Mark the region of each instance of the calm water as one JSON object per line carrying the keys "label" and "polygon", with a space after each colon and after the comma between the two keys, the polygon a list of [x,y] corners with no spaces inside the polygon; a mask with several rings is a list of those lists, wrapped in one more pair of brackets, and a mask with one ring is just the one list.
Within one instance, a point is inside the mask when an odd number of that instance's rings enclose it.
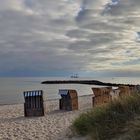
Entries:
{"label": "calm water", "polygon": [[[92,94],[92,92],[91,87],[95,87],[95,85],[90,85],[72,84],[61,84],[45,85],[39,84],[43,81],[48,80],[52,80],[69,79],[71,78],[54,78],[42,77],[34,78],[26,77],[28,78],[20,77],[18,78],[0,78],[0,104],[8,104],[21,103],[25,102],[23,100],[23,91],[30,90],[43,90],[44,92],[44,100],[60,98],[58,94],[58,90],[61,89],[65,88],[72,89],[76,89],[78,93],[79,96],[84,95]],[[135,78],[129,77],[131,78],[125,77],[117,77],[113,78],[78,78],[81,79],[88,79],[99,80],[105,82],[117,83],[136,84],[140,84],[140,78]]]}

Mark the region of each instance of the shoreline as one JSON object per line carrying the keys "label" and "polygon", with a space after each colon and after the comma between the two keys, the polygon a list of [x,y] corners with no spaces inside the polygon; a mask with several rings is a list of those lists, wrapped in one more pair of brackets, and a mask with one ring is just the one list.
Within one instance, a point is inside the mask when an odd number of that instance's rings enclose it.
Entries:
{"label": "shoreline", "polygon": [[[12,103],[6,104],[8,103],[2,104],[0,104],[0,108],[1,106],[10,105],[23,105],[24,103],[24,101],[20,103]],[[57,98],[55,98],[44,100],[44,102],[53,101],[58,101],[61,97]],[[90,96],[94,96],[94,94],[86,94],[84,95],[79,95],[78,98],[83,97]]]}

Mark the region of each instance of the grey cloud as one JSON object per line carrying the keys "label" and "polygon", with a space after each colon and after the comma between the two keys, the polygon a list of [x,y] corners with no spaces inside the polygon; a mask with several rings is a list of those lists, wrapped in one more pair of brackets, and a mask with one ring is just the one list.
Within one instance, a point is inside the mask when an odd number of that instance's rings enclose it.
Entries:
{"label": "grey cloud", "polygon": [[72,38],[88,38],[89,37],[91,33],[89,31],[81,29],[76,29],[72,30],[68,30],[66,34],[68,36]]}
{"label": "grey cloud", "polygon": [[[113,70],[122,68],[121,64],[124,64],[125,70],[130,66],[126,63],[128,59],[134,63],[136,58],[138,58],[140,53],[139,44],[133,37],[138,30],[139,24],[139,18],[138,16],[140,12],[136,5],[140,2],[137,0],[134,5],[136,9],[130,7],[134,3],[128,0],[128,2],[120,1],[120,5],[112,7],[112,13],[107,15],[102,15],[100,14],[103,9],[103,5],[107,3],[107,1],[99,0],[72,1],[66,1],[60,0],[59,2],[46,0],[34,1],[33,0],[27,1],[28,0],[18,2],[17,0],[13,4],[10,0],[6,0],[5,3],[1,3],[4,7],[0,6],[0,55],[0,73],[11,74],[13,73],[19,75],[24,73],[28,75],[33,71],[37,74],[39,73],[45,74],[49,73],[66,72],[80,71],[82,73],[87,71],[91,72],[97,70],[108,69]],[[122,11],[131,9],[130,10],[129,16],[126,16],[126,12]],[[117,67],[112,64],[112,62],[117,63]],[[84,6],[82,10],[80,11],[80,6]],[[134,70],[135,72],[138,68],[138,65]],[[118,16],[114,16],[120,13],[122,14]]]}
{"label": "grey cloud", "polygon": [[34,5],[34,1],[32,0],[24,0],[24,3],[27,7],[32,8]]}
{"label": "grey cloud", "polygon": [[138,10],[139,10],[140,1],[138,0],[132,0],[134,1],[130,0],[126,0],[128,1],[122,0],[114,0],[115,2],[110,1],[110,2],[106,4],[104,9],[103,12],[103,13],[107,14],[106,13],[108,14],[121,16],[119,15],[123,14],[128,15]]}
{"label": "grey cloud", "polygon": [[90,22],[82,25],[82,23],[80,26],[81,28],[93,30],[97,32],[118,32],[119,31],[120,32],[124,30],[124,29],[128,29],[127,28],[126,26],[121,26],[117,25],[110,20],[111,21],[107,20],[109,21],[103,21],[105,20],[101,18],[99,19],[94,19],[93,22]]}
{"label": "grey cloud", "polygon": [[[109,33],[90,33],[88,34],[89,33],[85,34],[85,39],[87,40],[83,41],[77,41],[71,44],[70,43],[69,49],[71,49],[79,52],[83,51],[88,52],[86,51],[90,51],[91,54],[93,51],[97,53],[99,48],[105,45],[109,45],[109,44],[114,42],[118,39],[121,39],[121,35],[120,38],[117,34]],[[80,38],[80,33],[81,33],[83,32],[78,32],[76,35],[75,31],[72,31],[71,31],[69,35],[72,37],[77,38],[75,37]],[[105,49],[101,49],[103,48],[99,49],[103,52],[105,52]],[[81,37],[84,37],[84,35],[81,35]],[[107,47],[106,50],[108,51]],[[74,34],[72,33],[74,32]]]}

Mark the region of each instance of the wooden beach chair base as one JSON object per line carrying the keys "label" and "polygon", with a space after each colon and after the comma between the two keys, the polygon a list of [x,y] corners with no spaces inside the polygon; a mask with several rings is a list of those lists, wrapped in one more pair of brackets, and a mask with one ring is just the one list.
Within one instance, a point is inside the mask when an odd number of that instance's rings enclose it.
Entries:
{"label": "wooden beach chair base", "polygon": [[[24,116],[27,117],[35,117],[44,116],[44,112],[43,109],[28,109],[24,107]],[[24,105],[25,107],[25,104]]]}

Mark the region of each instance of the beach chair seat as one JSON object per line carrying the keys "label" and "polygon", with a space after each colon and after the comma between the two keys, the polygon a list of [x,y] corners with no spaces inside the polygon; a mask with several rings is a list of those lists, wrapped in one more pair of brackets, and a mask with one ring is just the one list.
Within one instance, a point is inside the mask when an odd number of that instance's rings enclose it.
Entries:
{"label": "beach chair seat", "polygon": [[43,97],[43,91],[41,90],[36,90],[34,91],[24,91],[23,93],[25,101],[24,106],[24,113],[25,117],[41,116],[44,116],[44,112]]}

